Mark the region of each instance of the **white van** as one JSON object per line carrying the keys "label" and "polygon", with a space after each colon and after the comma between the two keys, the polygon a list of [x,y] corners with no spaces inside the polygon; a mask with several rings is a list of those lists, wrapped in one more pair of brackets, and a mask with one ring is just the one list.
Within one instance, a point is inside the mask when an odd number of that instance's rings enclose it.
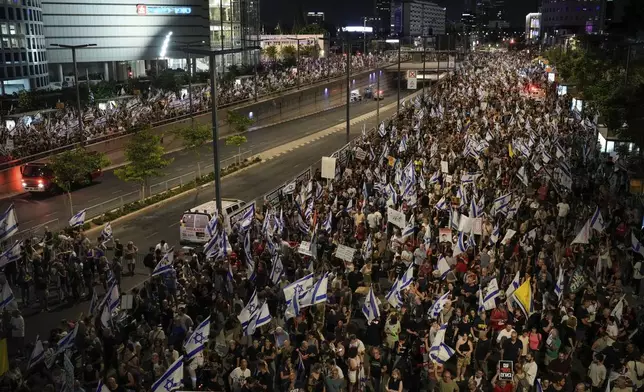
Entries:
{"label": "white van", "polygon": [[350,92],[350,102],[355,102],[362,101],[363,98],[361,94],[359,89],[355,89]]}
{"label": "white van", "polygon": [[[206,229],[213,215],[217,210],[216,200],[213,200],[193,208],[185,212],[181,218],[180,229],[180,245],[201,244],[206,244],[210,238]],[[222,199],[222,203],[224,226],[230,232],[230,224],[229,216],[240,210],[247,203],[241,200],[231,199]]]}

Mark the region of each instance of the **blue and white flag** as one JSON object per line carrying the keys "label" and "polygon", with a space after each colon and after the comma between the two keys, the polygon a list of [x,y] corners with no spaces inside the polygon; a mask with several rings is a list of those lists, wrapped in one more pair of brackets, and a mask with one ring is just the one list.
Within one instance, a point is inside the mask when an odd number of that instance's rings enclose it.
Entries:
{"label": "blue and white flag", "polygon": [[173,266],[174,252],[172,247],[156,265],[153,271],[152,276],[156,276],[161,275],[173,270]]}
{"label": "blue and white flag", "polygon": [[113,237],[113,231],[111,226],[111,222],[108,222],[103,228],[101,231],[101,237],[102,237],[105,242]]}
{"label": "blue and white flag", "polygon": [[[539,379],[538,377],[535,381],[536,392],[544,392],[543,389],[541,381],[540,377]],[[610,385],[610,382],[607,383]],[[611,389],[607,390],[610,391],[610,390]]]}
{"label": "blue and white flag", "polygon": [[461,176],[461,184],[471,184],[475,182],[482,174],[480,173],[466,173]]}
{"label": "blue and white flag", "polygon": [[644,257],[644,247],[640,241],[638,240],[633,232],[631,232],[632,251],[638,253]]}
{"label": "blue and white flag", "polygon": [[366,240],[363,247],[363,256],[364,260],[368,260],[371,258],[373,251],[373,247],[371,234],[370,233]]}
{"label": "blue and white flag", "polygon": [[453,246],[452,251],[453,249],[453,256],[455,257],[461,254],[462,253],[466,252],[468,247],[465,241],[464,234],[462,231],[458,233],[458,238],[457,242]]}
{"label": "blue and white flag", "polygon": [[375,295],[372,286],[370,289],[365,299],[362,309],[362,311],[368,323],[370,323],[374,320],[380,318],[380,310],[379,308],[380,302]]}
{"label": "blue and white flag", "polygon": [[17,261],[21,258],[21,251],[22,241],[17,241],[12,245],[0,255],[0,269],[11,263]]}
{"label": "blue and white flag", "polygon": [[92,292],[92,296],[90,301],[88,314],[91,316],[95,315],[96,311],[97,311],[99,303],[98,300],[98,295],[95,289],[93,289]]}
{"label": "blue and white flag", "polygon": [[332,230],[332,215],[329,211],[325,220],[322,225],[322,229],[326,231],[329,234],[331,234]]}
{"label": "blue and white flag", "polygon": [[603,232],[605,225],[599,207],[596,207],[596,209],[591,218],[591,228],[592,228],[600,232]]}
{"label": "blue and white flag", "polygon": [[563,268],[560,268],[559,272],[554,291],[557,296],[557,297],[560,302],[563,294],[564,286],[564,272]]}
{"label": "blue and white flag", "polygon": [[256,291],[254,291],[248,302],[237,317],[241,324],[243,329],[246,329],[249,324],[251,323],[253,316],[259,308],[259,302]]}
{"label": "blue and white flag", "polygon": [[15,298],[10,286],[9,287],[9,283],[5,281],[5,282],[0,293],[0,310],[2,310],[11,305]]}
{"label": "blue and white flag", "polygon": [[228,263],[227,281],[232,282],[234,281],[234,275],[232,269],[231,263]]}
{"label": "blue and white flag", "polygon": [[115,281],[114,283],[110,288],[107,293],[104,302],[105,306],[109,309],[110,312],[114,312],[120,305],[121,301],[119,288]]}
{"label": "blue and white flag", "polygon": [[268,306],[265,301],[253,314],[250,321],[244,330],[244,335],[249,336],[253,335],[258,328],[269,323],[272,318],[270,314]]}
{"label": "blue and white flag", "polygon": [[328,277],[328,273],[325,273],[305,294],[300,300],[300,307],[302,308],[325,302],[327,301]]}
{"label": "blue and white flag", "polygon": [[218,211],[215,211],[212,215],[212,216],[206,228],[209,237],[211,237],[215,235],[219,222],[219,215]]}
{"label": "blue and white flag", "polygon": [[429,182],[430,184],[439,182],[441,177],[441,174],[440,170],[438,170],[430,177]]}
{"label": "blue and white flag", "polygon": [[403,228],[401,235],[404,242],[407,238],[414,235],[416,224],[415,226],[415,221],[413,215],[412,216],[410,220],[407,225]]}
{"label": "blue and white flag", "polygon": [[496,223],[496,225],[494,227],[489,240],[489,245],[491,246],[495,246],[498,241],[500,237],[500,228],[498,223]]}
{"label": "blue and white flag", "polygon": [[496,308],[496,298],[500,296],[500,292],[496,278],[492,278],[485,289],[486,290],[482,290],[482,294],[483,304],[484,310],[491,310]]}
{"label": "blue and white flag", "polygon": [[44,355],[45,353],[42,341],[39,338],[37,335],[35,345],[28,362],[28,369],[32,368],[34,366],[44,359]]}
{"label": "blue and white flag", "polygon": [[449,208],[449,204],[448,199],[447,201],[444,195],[437,203],[435,206],[436,209],[441,210],[443,211],[448,209]]}
{"label": "blue and white flag", "polygon": [[83,209],[75,214],[69,221],[69,226],[73,228],[74,227],[76,227],[84,225],[86,217],[86,209]]}
{"label": "blue and white flag", "polygon": [[414,277],[414,265],[415,264],[411,263],[405,272],[402,277],[399,278],[400,283],[399,286],[399,290],[401,291],[406,289],[412,284]]}
{"label": "blue and white flag", "polygon": [[300,313],[299,298],[296,294],[287,302],[287,306],[285,312],[285,320],[289,320],[290,318],[297,317]]}
{"label": "blue and white flag", "polygon": [[515,291],[519,288],[521,284],[520,277],[520,273],[518,270],[515,275],[515,276],[507,289],[506,288],[505,295],[508,300],[509,300],[514,292]]}
{"label": "blue and white flag", "polygon": [[250,231],[247,231],[243,242],[245,258],[246,263],[247,277],[252,281],[254,277],[255,264],[252,256],[250,236]]}
{"label": "blue and white flag", "polygon": [[171,392],[181,388],[183,385],[183,378],[184,374],[183,363],[183,356],[180,356],[166,371],[151,387],[151,392]]}
{"label": "blue and white flag", "polygon": [[445,279],[450,271],[451,271],[451,269],[445,257],[441,255],[438,260],[437,264],[437,268],[441,279]]}
{"label": "blue and white flag", "polygon": [[104,384],[102,379],[100,379],[96,389],[95,392],[111,392],[111,390]]}
{"label": "blue and white flag", "polygon": [[270,278],[273,283],[273,284],[277,285],[284,274],[284,268],[281,259],[280,255],[276,255],[273,259],[271,272],[270,274]]}
{"label": "blue and white flag", "polygon": [[381,122],[379,126],[378,131],[379,135],[383,138],[386,136],[387,132],[385,128],[384,122]]}
{"label": "blue and white flag", "polygon": [[74,346],[79,326],[80,323],[77,322],[74,329],[70,331],[56,343],[56,350],[55,354],[56,356],[66,350],[70,349]]}
{"label": "blue and white flag", "polygon": [[445,363],[454,355],[455,351],[450,347],[444,343],[447,324],[443,324],[436,333],[432,342],[429,352],[431,358],[438,363],[443,364]]}
{"label": "blue and white flag", "polygon": [[283,288],[284,297],[287,303],[297,293],[298,298],[302,299],[307,290],[313,286],[315,281],[312,273],[303,277]]}
{"label": "blue and white flag", "polygon": [[449,298],[448,298],[450,293],[448,290],[447,292],[437,299],[429,310],[428,313],[430,319],[438,319],[440,315],[440,314],[443,309]]}
{"label": "blue and white flag", "polygon": [[18,223],[13,203],[5,212],[0,218],[0,243],[7,240],[18,232]]}
{"label": "blue and white flag", "polygon": [[189,360],[193,358],[200,352],[204,350],[205,346],[209,339],[210,331],[210,316],[202,322],[197,327],[193,332],[189,338],[185,343],[184,346],[186,354],[186,360]]}
{"label": "blue and white flag", "polygon": [[509,193],[495,199],[493,203],[493,208],[494,214],[501,212],[502,213],[507,209],[511,200],[513,194]]}
{"label": "blue and white flag", "polygon": [[397,279],[386,296],[386,299],[390,305],[397,309],[401,308],[404,302],[402,298],[400,287],[400,281]]}

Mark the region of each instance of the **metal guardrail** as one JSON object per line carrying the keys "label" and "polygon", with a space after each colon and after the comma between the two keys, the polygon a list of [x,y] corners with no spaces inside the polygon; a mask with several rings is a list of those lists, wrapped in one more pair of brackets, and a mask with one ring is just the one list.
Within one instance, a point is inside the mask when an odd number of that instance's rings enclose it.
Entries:
{"label": "metal guardrail", "polygon": [[[55,155],[73,148],[79,144],[77,143],[64,146],[8,161],[0,164],[0,171]],[[294,86],[274,92],[258,96],[258,101],[279,97],[289,93],[340,80],[344,80],[344,76],[335,76],[335,77],[308,83],[309,84],[300,84],[300,87]],[[209,113],[212,111],[208,109],[184,114],[170,118],[150,123],[149,125],[153,128],[196,117]],[[90,140],[82,143],[84,145],[89,146],[130,134],[137,131],[142,128],[140,126],[131,128],[124,132],[115,133]],[[254,102],[254,98],[248,98],[218,106],[218,110]],[[374,70],[373,68],[369,68],[355,75],[358,76]],[[397,63],[389,63],[381,67]]]}

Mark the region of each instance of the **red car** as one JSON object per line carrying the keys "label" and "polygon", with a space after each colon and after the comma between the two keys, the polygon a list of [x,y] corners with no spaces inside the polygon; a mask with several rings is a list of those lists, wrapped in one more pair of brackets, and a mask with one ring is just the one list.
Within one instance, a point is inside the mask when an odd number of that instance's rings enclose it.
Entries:
{"label": "red car", "polygon": [[[28,163],[21,167],[22,181],[23,190],[33,193],[42,193],[51,192],[56,189],[56,185],[54,182],[54,175],[52,171],[48,166],[48,163]],[[91,172],[88,172],[85,180],[82,185],[90,184],[91,183],[102,176],[102,169],[98,169]]]}

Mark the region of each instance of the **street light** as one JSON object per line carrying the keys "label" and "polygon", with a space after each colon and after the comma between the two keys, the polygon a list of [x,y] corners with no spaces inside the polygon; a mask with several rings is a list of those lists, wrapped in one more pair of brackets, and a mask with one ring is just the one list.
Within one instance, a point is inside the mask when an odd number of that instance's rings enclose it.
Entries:
{"label": "street light", "polygon": [[[192,89],[192,62],[191,53],[188,51],[186,51],[187,55],[187,59],[188,75],[189,75],[188,82],[189,102],[189,106],[191,122],[191,127],[194,128],[194,119]],[[206,42],[202,40],[198,40],[200,41],[182,42],[174,41],[175,44],[181,45],[184,50],[187,48],[197,46],[203,46]]]}
{"label": "street light", "polygon": [[216,79],[217,75],[216,66],[216,55],[234,54],[250,50],[257,50],[262,49],[258,46],[252,46],[241,49],[231,49],[217,50],[190,48],[185,48],[184,50],[191,53],[204,55],[209,57],[210,73],[211,102],[212,102],[211,116],[212,126],[213,148],[214,171],[215,181],[215,196],[218,211],[223,211],[221,199],[221,181],[220,172],[221,172],[219,155],[219,133],[217,119],[217,86]]}
{"label": "street light", "polygon": [[[79,49],[98,46],[94,44],[68,45],[64,44],[51,44],[51,46],[68,49],[71,49],[72,53],[72,58],[74,70],[75,83],[77,98],[78,123],[80,132],[79,136],[79,140],[82,144],[83,134],[83,119],[81,107],[79,86],[78,79],[78,72],[76,54],[76,49]],[[89,78],[87,81],[89,87]]]}
{"label": "street light", "polygon": [[397,43],[398,45],[398,56],[397,79],[397,114],[399,113],[400,109],[400,102],[401,80],[401,49],[402,43],[400,39],[387,39],[386,42],[389,43]]}

